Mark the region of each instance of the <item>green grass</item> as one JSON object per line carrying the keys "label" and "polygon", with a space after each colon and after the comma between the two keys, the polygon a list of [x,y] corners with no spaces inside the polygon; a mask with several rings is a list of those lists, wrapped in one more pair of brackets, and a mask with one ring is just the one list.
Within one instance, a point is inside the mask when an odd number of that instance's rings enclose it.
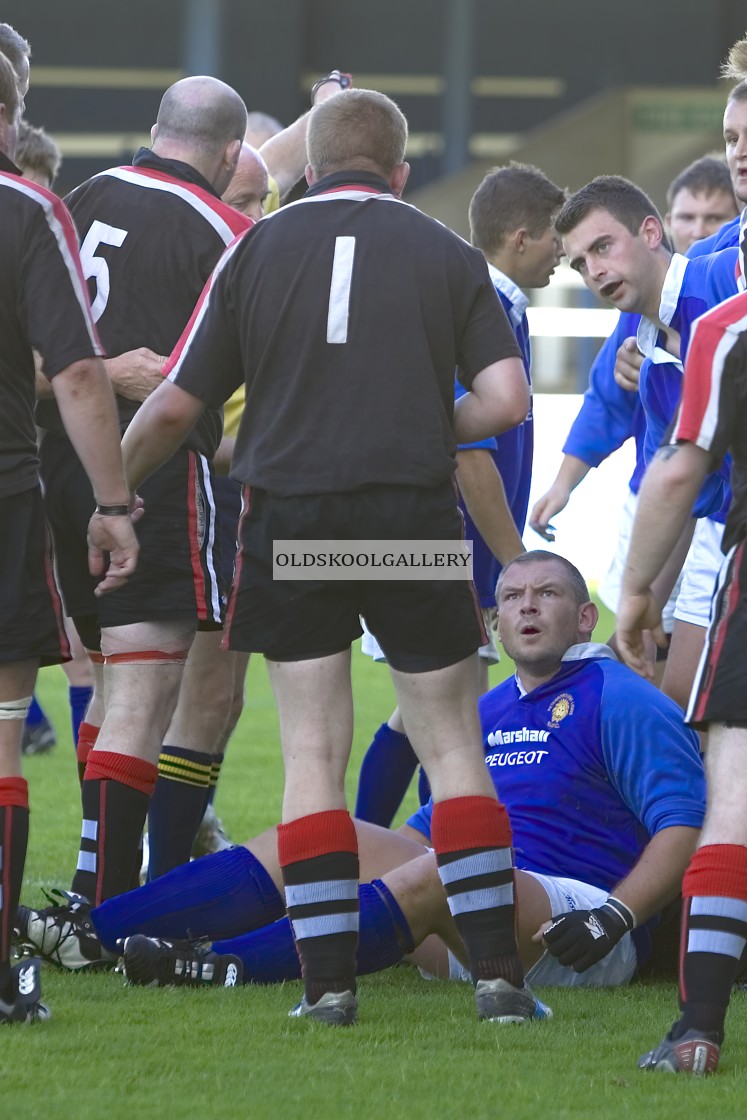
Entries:
{"label": "green grass", "polygon": [[[639,985],[612,992],[541,991],[557,1015],[552,1022],[525,1028],[499,1028],[475,1022],[471,990],[463,985],[424,982],[405,966],[361,981],[361,1024],[351,1031],[336,1031],[288,1020],[287,1011],[300,995],[300,984],[229,991],[142,990],[125,988],[119,974],[69,975],[45,967],[44,989],[55,1016],[49,1024],[2,1031],[0,1051],[0,1117],[70,1117],[101,1120],[287,1120],[355,1116],[360,1120],[529,1117],[659,1120],[703,1120],[704,1109],[724,1120],[747,1115],[742,1079],[747,1072],[746,996],[735,994],[729,1020],[729,1040],[719,1075],[708,1083],[641,1074],[634,1059],[658,1040],[675,1013],[675,985]],[[80,812],[63,675],[56,668],[40,675],[39,694],[56,725],[61,742],[49,756],[27,759],[25,769],[31,787],[32,829],[24,900],[39,901],[42,886],[68,885],[76,855]],[[216,806],[232,836],[239,841],[277,821],[282,781],[275,714],[261,658],[250,666],[245,712],[225,765]],[[356,736],[348,789],[352,802],[359,759],[374,730],[394,706],[388,673],[355,652]],[[492,671],[494,684],[512,670],[506,661]],[[603,641],[612,629],[607,612],[597,631]]]}

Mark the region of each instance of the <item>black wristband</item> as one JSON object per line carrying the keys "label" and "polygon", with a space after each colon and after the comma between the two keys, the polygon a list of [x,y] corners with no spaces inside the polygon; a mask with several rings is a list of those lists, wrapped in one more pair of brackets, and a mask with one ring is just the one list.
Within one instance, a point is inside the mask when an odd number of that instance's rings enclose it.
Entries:
{"label": "black wristband", "polygon": [[106,505],[96,504],[95,514],[103,516],[128,516],[130,512],[130,503],[118,505]]}

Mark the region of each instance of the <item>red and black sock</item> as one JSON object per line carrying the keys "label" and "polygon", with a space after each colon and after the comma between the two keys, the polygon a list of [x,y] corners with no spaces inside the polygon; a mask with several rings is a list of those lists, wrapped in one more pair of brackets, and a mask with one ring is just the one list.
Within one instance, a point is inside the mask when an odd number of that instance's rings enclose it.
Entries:
{"label": "red and black sock", "polygon": [[302,967],[306,1001],[314,1004],[327,992],[355,991],[356,959],[359,919],[358,886],[359,862],[356,830],[346,810],[332,810],[303,817],[278,827],[278,852],[285,888],[286,905]]}
{"label": "red and black sock", "polygon": [[731,992],[747,940],[747,846],[724,844],[703,846],[693,856],[683,879],[683,915],[680,969],[680,1002],[682,1017],[672,1030],[675,1038],[692,1029],[717,1035],[719,1040],[723,1039],[724,1022]]}
{"label": "red and black sock", "polygon": [[447,893],[450,911],[466,948],[474,981],[502,977],[519,988],[523,983],[524,976],[515,934],[514,878],[510,823],[504,806],[490,797],[462,797],[435,803],[432,816],[431,835],[437,859],[439,875]]}
{"label": "red and black sock", "polygon": [[133,756],[95,749],[90,753],[82,786],[83,823],[77,869],[72,886],[73,891],[81,894],[97,905],[106,899],[129,889],[149,802],[158,772],[154,764]]}
{"label": "red and black sock", "polygon": [[20,896],[28,839],[29,817],[27,781],[20,777],[0,778],[0,997],[9,1003],[13,998],[10,961],[11,951],[11,938]]}
{"label": "red and black sock", "polygon": [[79,781],[82,785],[84,779],[86,766],[88,758],[96,743],[97,738],[101,728],[84,720],[81,723],[79,728],[76,749]]}

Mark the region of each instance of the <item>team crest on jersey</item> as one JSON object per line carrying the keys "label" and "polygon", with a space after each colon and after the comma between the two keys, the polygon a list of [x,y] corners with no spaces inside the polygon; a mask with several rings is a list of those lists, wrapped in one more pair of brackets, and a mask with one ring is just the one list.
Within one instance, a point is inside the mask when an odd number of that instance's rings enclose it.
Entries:
{"label": "team crest on jersey", "polygon": [[557,728],[566,717],[572,714],[575,708],[575,703],[573,697],[567,693],[563,693],[556,697],[553,701],[549,708],[551,717],[547,727],[553,728]]}

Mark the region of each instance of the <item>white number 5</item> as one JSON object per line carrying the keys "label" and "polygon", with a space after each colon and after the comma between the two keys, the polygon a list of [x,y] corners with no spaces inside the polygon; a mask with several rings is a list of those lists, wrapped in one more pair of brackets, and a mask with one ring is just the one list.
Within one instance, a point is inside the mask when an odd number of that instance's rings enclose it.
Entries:
{"label": "white number 5", "polygon": [[120,247],[127,236],[127,231],[94,220],[80,247],[80,255],[86,280],[95,279],[97,291],[92,306],[93,322],[97,322],[104,312],[107,304],[110,292],[110,279],[108,263],[104,258],[96,255],[97,248],[102,244]]}

